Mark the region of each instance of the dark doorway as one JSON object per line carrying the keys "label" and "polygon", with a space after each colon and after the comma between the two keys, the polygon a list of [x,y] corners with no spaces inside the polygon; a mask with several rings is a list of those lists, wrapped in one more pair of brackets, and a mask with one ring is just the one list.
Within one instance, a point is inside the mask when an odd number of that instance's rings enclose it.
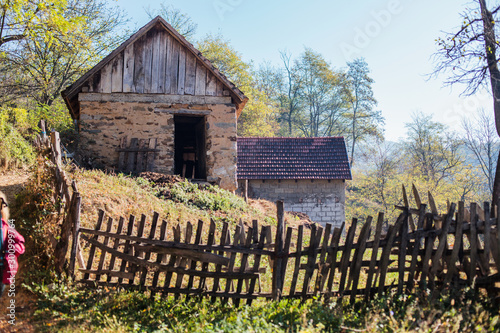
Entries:
{"label": "dark doorway", "polygon": [[175,128],[175,173],[185,178],[206,179],[206,174],[205,121],[205,117],[201,116],[174,116]]}

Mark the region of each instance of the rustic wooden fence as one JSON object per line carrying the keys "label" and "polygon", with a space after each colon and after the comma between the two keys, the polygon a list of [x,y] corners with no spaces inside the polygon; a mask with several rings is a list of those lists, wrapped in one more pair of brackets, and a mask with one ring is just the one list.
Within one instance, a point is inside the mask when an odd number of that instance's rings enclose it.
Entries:
{"label": "rustic wooden fence", "polygon": [[310,229],[302,225],[295,228],[285,226],[283,202],[277,201],[278,214],[277,227],[263,226],[259,228],[257,220],[246,226],[241,222],[231,231],[228,223],[217,224],[212,221],[207,225],[201,220],[195,226],[188,221],[184,229],[178,224],[169,228],[167,221],[161,221],[156,212],[150,221],[144,214],[138,221],[131,215],[127,222],[123,217],[117,221],[100,211],[95,230],[76,227],[76,243],[82,242],[87,264],[76,273],[77,281],[93,286],[111,286],[148,291],[153,295],[202,295],[227,302],[230,298],[236,306],[244,298],[249,305],[257,297],[276,299],[284,298],[349,297],[352,302],[358,297],[370,298],[394,288],[400,293],[411,293],[417,288],[440,290],[447,287],[460,288],[467,286],[486,289],[489,293],[496,294],[498,290],[494,283],[500,282],[500,221],[497,214],[491,214],[488,203],[482,208],[473,202],[467,210],[464,203],[450,204],[445,214],[439,214],[433,200],[429,194],[430,212],[421,202],[415,188],[417,208],[411,208],[404,192],[405,204],[396,222],[384,230],[384,214],[379,214],[375,222],[369,216],[363,224],[354,219],[343,237],[344,223],[340,227],[312,225]]}
{"label": "rustic wooden fence", "polygon": [[[55,268],[58,273],[62,273],[65,269],[66,259],[66,255],[70,246],[71,234],[76,240],[76,228],[73,228],[74,225],[79,225],[81,204],[81,197],[75,182],[68,178],[63,168],[61,145],[58,132],[51,132],[49,137],[46,133],[45,123],[43,120],[40,122],[41,134],[36,137],[34,141],[34,145],[41,153],[39,163],[44,163],[43,159],[46,152],[53,165],[54,179],[54,202],[57,202],[63,210],[62,221],[60,228],[61,231],[58,237],[53,236],[52,245],[54,246]],[[78,245],[76,242],[73,247],[74,255],[79,261],[83,266],[83,258],[81,252],[77,251]],[[39,186],[41,181],[39,170],[37,175]],[[74,267],[66,267],[70,271],[74,270]]]}

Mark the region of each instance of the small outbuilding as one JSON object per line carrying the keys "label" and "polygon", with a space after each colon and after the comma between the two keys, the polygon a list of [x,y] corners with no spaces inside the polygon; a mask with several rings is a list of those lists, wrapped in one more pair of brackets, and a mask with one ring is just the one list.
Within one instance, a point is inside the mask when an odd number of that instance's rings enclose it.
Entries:
{"label": "small outbuilding", "polygon": [[314,221],[322,224],[331,223],[335,226],[339,226],[345,219],[345,180],[352,180],[344,138],[340,137],[294,138],[246,138],[240,137],[238,141],[238,179],[239,191],[246,192],[249,197],[266,199],[271,201],[284,200],[286,210],[305,213]]}
{"label": "small outbuilding", "polygon": [[157,17],[142,28],[73,84],[63,91],[62,95],[80,131],[82,151],[97,165],[114,170],[130,172],[152,171],[167,174],[179,174],[183,176],[217,183],[225,189],[236,190],[237,130],[237,120],[248,100],[242,92],[222,74],[196,49],[161,17]]}

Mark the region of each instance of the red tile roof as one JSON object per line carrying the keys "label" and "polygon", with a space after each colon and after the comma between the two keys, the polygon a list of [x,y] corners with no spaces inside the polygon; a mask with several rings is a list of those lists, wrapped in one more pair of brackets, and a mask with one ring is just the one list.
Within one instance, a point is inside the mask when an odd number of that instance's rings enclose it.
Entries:
{"label": "red tile roof", "polygon": [[352,179],[348,159],[344,137],[291,138],[254,138],[242,137],[237,139],[238,147],[237,179]]}

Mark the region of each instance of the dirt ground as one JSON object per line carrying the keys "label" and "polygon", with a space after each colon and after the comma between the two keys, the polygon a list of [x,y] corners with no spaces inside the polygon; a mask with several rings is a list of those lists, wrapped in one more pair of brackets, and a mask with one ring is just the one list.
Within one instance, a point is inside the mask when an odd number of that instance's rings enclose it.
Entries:
{"label": "dirt ground", "polygon": [[[34,327],[28,322],[34,310],[34,299],[32,295],[25,291],[20,289],[20,283],[16,281],[14,289],[7,288],[0,301],[0,332],[35,332]],[[13,202],[16,196],[23,188],[29,176],[28,172],[24,170],[13,170],[15,171],[0,172],[0,190],[6,194],[9,203]],[[8,323],[12,319],[6,316],[10,314],[9,305],[13,302],[15,310],[15,324]],[[20,273],[23,269],[21,262]]]}

